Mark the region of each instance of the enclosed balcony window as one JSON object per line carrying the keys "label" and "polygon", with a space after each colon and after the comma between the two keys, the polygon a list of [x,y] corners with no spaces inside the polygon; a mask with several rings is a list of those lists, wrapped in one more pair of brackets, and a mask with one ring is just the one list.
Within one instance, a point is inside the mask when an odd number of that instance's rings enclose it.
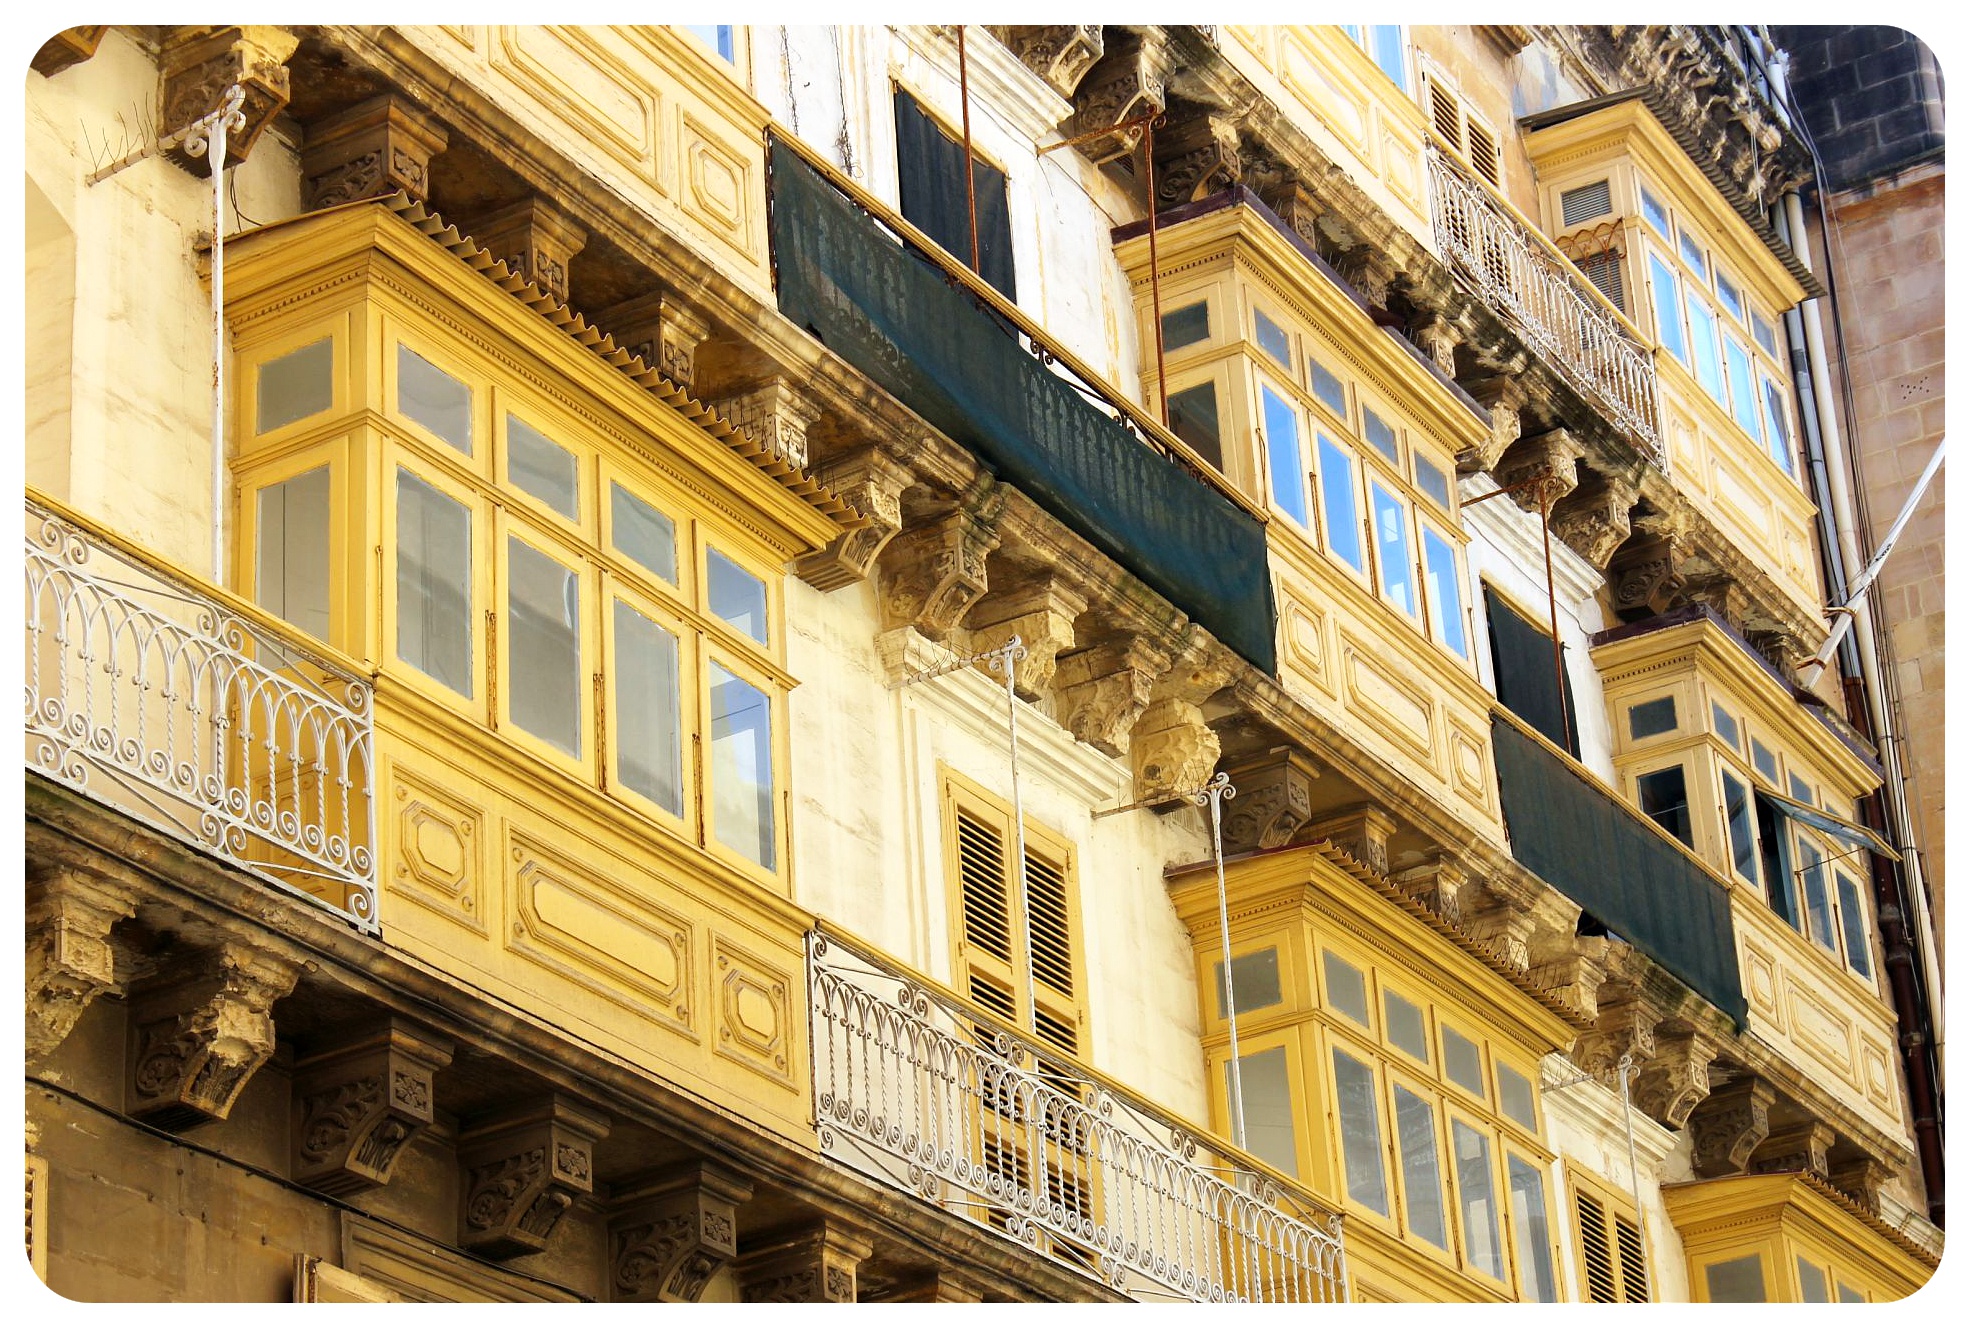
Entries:
{"label": "enclosed balcony window", "polygon": [[[1233,992],[1237,1013],[1241,1014],[1278,1005],[1283,999],[1278,951],[1276,947],[1268,947],[1234,958],[1231,964]],[[1224,966],[1221,962],[1214,965],[1213,987],[1219,1019],[1225,1018],[1224,987]]]}
{"label": "enclosed balcony window", "polygon": [[1441,1175],[1439,1171],[1439,1147],[1435,1114],[1430,1101],[1396,1084],[1392,1091],[1398,1152],[1400,1157],[1404,1208],[1409,1232],[1442,1250],[1449,1248]]}
{"label": "enclosed balcony window", "polygon": [[1658,337],[1664,349],[1686,366],[1691,362],[1678,305],[1678,285],[1673,269],[1655,254],[1650,253],[1648,261],[1650,285],[1655,311]]}
{"label": "enclosed balcony window", "polygon": [[257,542],[254,591],[256,601],[264,608],[323,641],[329,638],[330,592],[330,468],[325,465],[260,489],[257,500]]}
{"label": "enclosed balcony window", "polygon": [[1404,613],[1413,617],[1419,615],[1406,510],[1401,503],[1379,483],[1370,483],[1381,591],[1384,597]]}
{"label": "enclosed balcony window", "polygon": [[1838,953],[1832,913],[1829,903],[1824,858],[1816,846],[1802,837],[1797,846],[1800,864],[1798,871],[1804,903],[1804,913],[1807,935],[1825,949]]}
{"label": "enclosed balcony window", "polygon": [[1428,1028],[1423,1011],[1415,1004],[1393,991],[1384,991],[1385,1036],[1390,1043],[1427,1066],[1431,1061]]}
{"label": "enclosed balcony window", "polygon": [[614,548],[660,580],[674,586],[677,582],[677,553],[675,524],[669,516],[617,484],[611,483],[612,544]]}
{"label": "enclosed balcony window", "polygon": [[1694,847],[1684,770],[1680,764],[1639,776],[1637,780],[1637,804],[1642,813],[1687,846]]}
{"label": "enclosed balcony window", "polygon": [[1512,1222],[1517,1234],[1517,1253],[1523,1299],[1539,1303],[1552,1303],[1558,1301],[1557,1282],[1552,1257],[1552,1239],[1546,1205],[1546,1192],[1539,1168],[1515,1154],[1507,1154],[1508,1188]]}
{"label": "enclosed balcony window", "polygon": [[690,32],[696,36],[715,52],[721,58],[729,62],[734,60],[733,26],[729,25],[682,25]]}
{"label": "enclosed balcony window", "polygon": [[1719,355],[1719,341],[1715,315],[1701,298],[1692,292],[1686,295],[1686,308],[1688,312],[1692,366],[1699,383],[1710,396],[1721,405],[1728,404]]}
{"label": "enclosed balcony window", "polygon": [[1442,645],[1461,658],[1470,658],[1457,556],[1453,546],[1426,524],[1422,529],[1425,580],[1434,631]]}
{"label": "enclosed balcony window", "polygon": [[1241,1056],[1238,1061],[1246,1149],[1286,1176],[1299,1175],[1294,1109],[1286,1048],[1278,1046]]}
{"label": "enclosed balcony window", "polygon": [[327,337],[264,363],[258,369],[256,396],[256,432],[264,434],[328,410],[333,403],[333,339]]}
{"label": "enclosed balcony window", "polygon": [[1755,886],[1758,880],[1758,855],[1750,795],[1744,784],[1727,772],[1721,775],[1724,800],[1724,810],[1734,869],[1739,876]]}
{"label": "enclosed balcony window", "polygon": [[1707,1298],[1711,1303],[1765,1303],[1766,1299],[1761,1256],[1754,1254],[1707,1265],[1705,1271]]}
{"label": "enclosed balcony window", "polygon": [[1217,397],[1214,383],[1207,381],[1170,395],[1167,402],[1169,426],[1175,435],[1194,450],[1201,459],[1219,471],[1223,471],[1223,457]]}
{"label": "enclosed balcony window", "polygon": [[1171,352],[1208,340],[1211,335],[1208,301],[1200,301],[1162,314],[1161,322],[1164,349]]}
{"label": "enclosed balcony window", "polygon": [[768,870],[776,870],[771,704],[766,694],[713,659],[710,666],[711,770],[714,833],[719,842]]}
{"label": "enclosed balcony window", "polygon": [[1309,365],[1311,386],[1314,397],[1335,414],[1345,425],[1349,420],[1347,389],[1343,381],[1316,360],[1309,359]]}
{"label": "enclosed balcony window", "polygon": [[1404,30],[1401,25],[1362,25],[1342,24],[1342,28],[1356,43],[1364,48],[1382,71],[1400,88],[1406,92],[1408,87],[1405,51]]}
{"label": "enclosed balcony window", "polygon": [[1442,1029],[1444,1074],[1450,1081],[1465,1089],[1481,1100],[1486,1097],[1483,1057],[1481,1050],[1475,1042],[1446,1025]]}
{"label": "enclosed balcony window", "polygon": [[1271,477],[1273,503],[1304,529],[1309,523],[1306,490],[1306,468],[1300,445],[1300,431],[1297,413],[1269,386],[1261,385],[1263,431]]}
{"label": "enclosed balcony window", "polygon": [[1638,190],[1644,221],[1665,241],[1670,240],[1670,216],[1666,205],[1650,191],[1648,187],[1638,182]]}
{"label": "enclosed balcony window", "polygon": [[1336,1047],[1333,1053],[1337,1108],[1347,1195],[1351,1200],[1385,1217],[1389,1215],[1387,1181],[1383,1165],[1383,1145],[1374,1071],[1366,1064]]}
{"label": "enclosed balcony window", "polygon": [[507,419],[507,462],[509,483],[539,499],[555,512],[571,521],[579,521],[578,466],[574,455],[516,416],[508,414]]}
{"label": "enclosed balcony window", "polygon": [[397,655],[402,661],[463,696],[472,696],[472,521],[471,510],[406,469],[399,469],[397,501]]}
{"label": "enclosed balcony window", "polygon": [[399,344],[397,362],[397,405],[399,412],[467,456],[473,456],[472,418],[473,414],[473,395],[470,387],[406,346]]}
{"label": "enclosed balcony window", "polygon": [[515,724],[573,758],[581,756],[582,698],[585,679],[581,661],[580,586],[576,573],[517,537],[508,537],[508,672],[511,682],[509,709]]}
{"label": "enclosed balcony window", "polygon": [[1865,913],[1857,882],[1844,873],[1836,873],[1835,878],[1845,946],[1845,957],[1849,968],[1864,979],[1872,979],[1872,960]]}
{"label": "enclosed balcony window", "polygon": [[1660,697],[1630,706],[1628,710],[1630,737],[1637,740],[1675,731],[1679,723],[1674,695]]}
{"label": "enclosed balcony window", "polygon": [[1352,455],[1323,433],[1319,438],[1321,497],[1327,547],[1332,554],[1359,572],[1365,572],[1366,562],[1362,542],[1362,522]]}
{"label": "enclosed balcony window", "polygon": [[1452,1130],[1457,1186],[1460,1197],[1465,1255],[1470,1265],[1488,1276],[1502,1280],[1505,1276],[1503,1244],[1492,1164],[1491,1141],[1487,1135],[1459,1120],[1452,1120]]}
{"label": "enclosed balcony window", "polygon": [[706,560],[708,606],[713,614],[761,644],[766,644],[768,610],[766,585],[762,579],[753,575],[715,548],[707,548]]}
{"label": "enclosed balcony window", "polygon": [[614,601],[613,665],[618,778],[626,787],[676,817],[684,815],[683,793],[680,659],[678,636],[621,598]]}
{"label": "enclosed balcony window", "polygon": [[1370,1024],[1367,990],[1363,972],[1330,951],[1322,951],[1328,1007],[1353,1020],[1365,1028]]}
{"label": "enclosed balcony window", "polygon": [[1256,340],[1261,349],[1289,371],[1293,361],[1290,339],[1286,331],[1262,311],[1254,310]]}

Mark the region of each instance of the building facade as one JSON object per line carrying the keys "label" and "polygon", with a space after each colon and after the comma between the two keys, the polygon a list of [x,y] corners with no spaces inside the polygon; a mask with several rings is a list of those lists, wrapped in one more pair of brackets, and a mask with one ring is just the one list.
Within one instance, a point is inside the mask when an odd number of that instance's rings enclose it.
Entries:
{"label": "building facade", "polygon": [[1872,657],[1802,680],[1856,554],[1824,520],[1835,379],[1803,353],[1842,274],[1799,234],[1825,190],[1763,31],[1680,27],[479,27],[72,27],[38,49],[27,87],[26,942],[27,1247],[46,1285],[73,1300],[981,1301],[1887,1301],[1913,1294],[1938,1264],[1943,1179],[1927,915],[1942,863],[1882,786],[1900,715]]}

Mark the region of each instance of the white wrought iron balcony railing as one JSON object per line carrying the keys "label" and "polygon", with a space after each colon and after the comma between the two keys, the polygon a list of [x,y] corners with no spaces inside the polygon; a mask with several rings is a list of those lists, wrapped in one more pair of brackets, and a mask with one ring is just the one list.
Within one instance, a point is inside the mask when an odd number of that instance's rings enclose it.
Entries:
{"label": "white wrought iron balcony railing", "polygon": [[1654,465],[1667,469],[1659,434],[1653,361],[1569,261],[1434,144],[1428,152],[1434,236],[1446,261],[1565,381],[1608,415]]}
{"label": "white wrought iron balcony railing", "polygon": [[373,932],[377,929],[370,684],[305,644],[65,512],[27,498],[25,513],[25,766],[264,878]]}
{"label": "white wrought iron balcony railing", "polygon": [[1340,1217],[1303,1192],[1294,1191],[1140,1098],[1074,1069],[1065,1058],[833,935],[813,932],[807,940],[816,1122],[826,1156],[989,1228],[1135,1299],[1205,1302],[1336,1302],[1348,1299]]}

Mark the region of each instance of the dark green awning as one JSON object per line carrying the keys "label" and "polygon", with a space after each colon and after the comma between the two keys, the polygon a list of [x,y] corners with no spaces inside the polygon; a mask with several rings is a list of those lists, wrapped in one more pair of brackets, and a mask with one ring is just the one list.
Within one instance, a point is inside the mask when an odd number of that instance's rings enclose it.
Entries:
{"label": "dark green awning", "polygon": [[1728,890],[1661,836],[1638,814],[1508,720],[1494,714],[1492,729],[1501,801],[1514,858],[1743,1026],[1748,1007],[1742,990]]}
{"label": "dark green awning", "polygon": [[1275,628],[1263,522],[1152,449],[1022,346],[1015,335],[937,269],[872,220],[776,138],[770,148],[772,245],[780,310],[942,432],[975,452],[1000,479],[1016,487],[1251,663],[1270,674],[1275,669]]}

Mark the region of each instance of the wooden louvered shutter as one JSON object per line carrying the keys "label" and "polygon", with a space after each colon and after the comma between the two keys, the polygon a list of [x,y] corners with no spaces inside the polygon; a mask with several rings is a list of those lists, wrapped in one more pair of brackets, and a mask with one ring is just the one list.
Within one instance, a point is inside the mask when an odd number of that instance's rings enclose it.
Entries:
{"label": "wooden louvered shutter", "polygon": [[1606,250],[1582,259],[1578,264],[1583,274],[1614,306],[1625,314],[1628,310],[1625,295],[1622,254],[1613,250]]}
{"label": "wooden louvered shutter", "polygon": [[1646,1303],[1650,1301],[1649,1282],[1639,1226],[1623,1214],[1611,1211],[1601,1199],[1577,1187],[1574,1194],[1582,1260],[1583,1290],[1589,1303]]}
{"label": "wooden louvered shutter", "polygon": [[978,1004],[1011,1023],[1019,1023],[1013,967],[1015,920],[1007,876],[1004,829],[962,808],[953,808],[964,959],[963,988]]}
{"label": "wooden louvered shutter", "polygon": [[25,1249],[32,1272],[44,1282],[47,1278],[47,1235],[49,1166],[45,1159],[27,1154],[25,1161]]}
{"label": "wooden louvered shutter", "polygon": [[1623,1300],[1632,1303],[1646,1303],[1650,1301],[1649,1282],[1639,1226],[1623,1217],[1617,1215],[1614,1219],[1623,1289]]}
{"label": "wooden louvered shutter", "polygon": [[1431,120],[1436,131],[1455,151],[1463,152],[1462,117],[1456,97],[1445,89],[1434,74],[1426,79]]}
{"label": "wooden louvered shutter", "polygon": [[1500,186],[1501,176],[1498,144],[1495,137],[1486,129],[1467,117],[1466,123],[1467,145],[1467,157],[1474,171],[1494,188]]}

